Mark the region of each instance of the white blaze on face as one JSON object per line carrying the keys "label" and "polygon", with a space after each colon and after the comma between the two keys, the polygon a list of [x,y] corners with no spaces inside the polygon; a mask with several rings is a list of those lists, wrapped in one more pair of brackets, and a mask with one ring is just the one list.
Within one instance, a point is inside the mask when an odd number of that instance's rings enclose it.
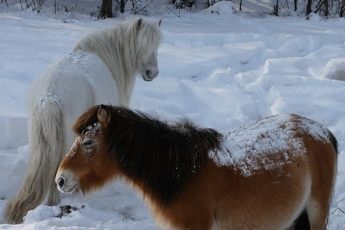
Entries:
{"label": "white blaze on face", "polygon": [[79,135],[75,140],[71,148],[70,147],[70,151],[66,154],[66,157],[70,157],[71,158],[76,154],[78,146],[81,141],[81,137]]}

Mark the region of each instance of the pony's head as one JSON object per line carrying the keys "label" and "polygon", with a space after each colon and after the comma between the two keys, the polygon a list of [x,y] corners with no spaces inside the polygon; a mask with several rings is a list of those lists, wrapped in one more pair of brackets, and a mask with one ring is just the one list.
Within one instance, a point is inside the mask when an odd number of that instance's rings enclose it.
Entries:
{"label": "pony's head", "polygon": [[68,153],[64,158],[59,167],[55,180],[57,187],[61,192],[70,193],[79,191],[86,192],[102,186],[108,181],[115,178],[117,173],[116,162],[109,152],[104,140],[107,132],[107,128],[110,121],[110,111],[106,106],[93,107],[82,115],[76,122],[74,126],[74,131],[76,132],[77,136],[73,145]]}
{"label": "pony's head", "polygon": [[158,65],[157,56],[157,52],[161,39],[161,33],[160,28],[161,20],[158,22],[147,22],[140,18],[136,22],[135,20],[134,26],[137,32],[136,40],[137,44],[137,58],[136,62],[137,68],[140,73],[145,81],[150,81],[157,77],[159,72]]}

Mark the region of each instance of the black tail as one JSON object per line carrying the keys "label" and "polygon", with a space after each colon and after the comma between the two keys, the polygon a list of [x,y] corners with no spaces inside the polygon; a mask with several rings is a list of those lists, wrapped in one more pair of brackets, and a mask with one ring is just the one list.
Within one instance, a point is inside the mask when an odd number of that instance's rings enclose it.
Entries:
{"label": "black tail", "polygon": [[328,138],[334,147],[335,150],[338,156],[338,143],[335,137],[331,131],[327,129],[327,134]]}
{"label": "black tail", "polygon": [[310,225],[308,215],[306,210],[305,209],[295,221],[294,228],[296,230],[308,230],[310,229]]}

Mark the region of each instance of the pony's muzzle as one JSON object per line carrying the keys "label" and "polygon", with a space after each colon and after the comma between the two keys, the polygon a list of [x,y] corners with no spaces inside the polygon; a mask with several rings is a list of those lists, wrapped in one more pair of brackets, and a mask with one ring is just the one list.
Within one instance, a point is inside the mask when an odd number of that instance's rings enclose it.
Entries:
{"label": "pony's muzzle", "polygon": [[63,193],[71,193],[76,192],[80,189],[77,188],[79,187],[77,182],[73,174],[67,171],[58,171],[57,176],[56,174],[55,182],[59,191]]}
{"label": "pony's muzzle", "polygon": [[64,177],[59,177],[56,183],[58,187],[59,186],[61,188],[64,186],[65,182],[65,181]]}
{"label": "pony's muzzle", "polygon": [[145,70],[145,71],[143,75],[143,79],[146,81],[151,81],[158,76],[159,72],[159,70]]}

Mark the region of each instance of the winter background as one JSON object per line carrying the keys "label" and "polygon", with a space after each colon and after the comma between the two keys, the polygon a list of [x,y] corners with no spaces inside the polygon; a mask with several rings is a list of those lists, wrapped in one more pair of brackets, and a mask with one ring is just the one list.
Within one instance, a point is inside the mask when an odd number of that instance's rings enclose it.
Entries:
{"label": "winter background", "polygon": [[[144,82],[141,78],[137,79],[131,107],[154,115],[162,119],[175,120],[186,117],[203,127],[210,127],[220,130],[225,130],[242,126],[245,122],[254,121],[270,115],[285,113],[295,113],[308,117],[325,125],[334,133],[339,143],[338,172],[334,198],[329,218],[329,229],[344,229],[345,221],[345,40],[345,18],[330,18],[326,20],[315,14],[311,15],[310,20],[305,20],[302,14],[282,10],[287,17],[274,17],[269,15],[273,1],[266,0],[256,1],[248,1],[243,14],[236,11],[237,6],[230,2],[219,2],[209,9],[203,10],[196,8],[178,10],[164,1],[146,10],[147,18],[153,20],[163,18],[162,29],[164,38],[158,53],[160,73],[158,78],[151,82]],[[52,13],[54,9],[48,7],[39,14],[30,8],[22,10],[20,4],[12,5],[8,6],[0,3],[0,220],[8,199],[16,194],[24,175],[28,158],[27,109],[27,94],[33,80],[50,64],[58,60],[68,53],[82,36],[96,30],[109,27],[132,15],[128,13],[114,19],[98,20],[86,13],[68,12]],[[124,183],[117,182],[91,195],[84,197],[77,195],[63,197],[62,204],[69,204],[79,208],[69,214],[61,217],[59,206],[53,207],[42,205],[29,212],[22,225],[0,225],[1,229],[158,229],[148,209],[138,193]],[[78,12],[83,12],[81,5]]]}

